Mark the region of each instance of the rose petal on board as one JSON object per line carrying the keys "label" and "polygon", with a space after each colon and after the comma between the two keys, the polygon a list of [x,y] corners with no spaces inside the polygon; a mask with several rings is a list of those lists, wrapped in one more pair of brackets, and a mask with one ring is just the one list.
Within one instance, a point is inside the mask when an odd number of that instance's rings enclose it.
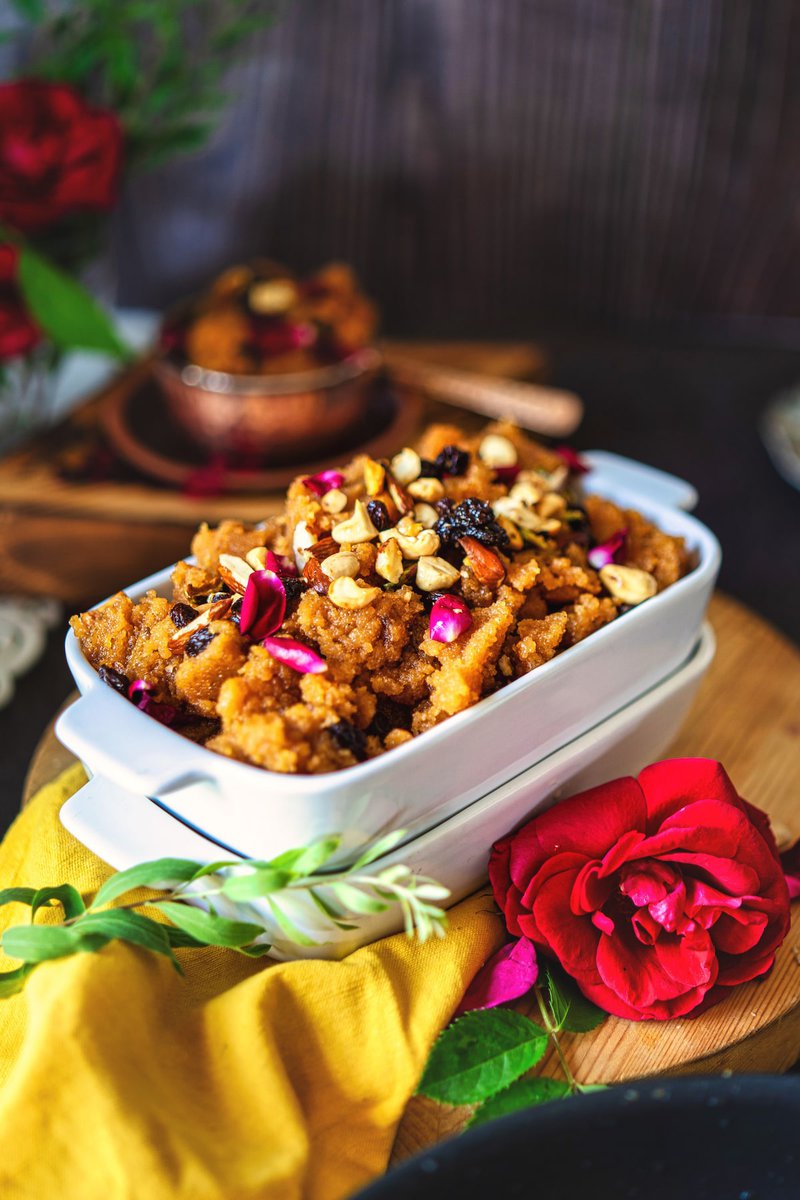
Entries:
{"label": "rose petal on board", "polygon": [[538,965],[535,947],[529,939],[523,937],[505,945],[488,960],[473,979],[455,1014],[459,1016],[469,1011],[490,1008],[515,1000],[526,994],[536,982],[538,977]]}
{"label": "rose petal on board", "polygon": [[587,555],[587,560],[592,567],[598,570],[602,567],[619,561],[627,534],[627,529],[622,529],[613,535],[605,542],[597,545],[590,550]]}
{"label": "rose petal on board", "polygon": [[322,497],[329,491],[335,488],[340,488],[344,482],[345,478],[343,473],[337,470],[330,469],[318,473],[312,476],[305,477],[303,480],[304,485],[318,497]]}
{"label": "rose petal on board", "polygon": [[446,644],[454,641],[471,627],[472,619],[469,608],[463,600],[451,594],[447,594],[440,597],[432,606],[429,621],[429,635],[431,639]]}
{"label": "rose petal on board", "polygon": [[260,641],[271,656],[292,669],[302,674],[315,674],[325,672],[327,668],[327,664],[323,658],[308,646],[292,638],[267,636]]}
{"label": "rose petal on board", "polygon": [[260,571],[253,571],[249,577],[242,601],[239,624],[240,632],[249,636],[255,640],[260,640],[276,632],[281,626],[285,617],[287,600],[285,587],[278,573],[270,568]]}

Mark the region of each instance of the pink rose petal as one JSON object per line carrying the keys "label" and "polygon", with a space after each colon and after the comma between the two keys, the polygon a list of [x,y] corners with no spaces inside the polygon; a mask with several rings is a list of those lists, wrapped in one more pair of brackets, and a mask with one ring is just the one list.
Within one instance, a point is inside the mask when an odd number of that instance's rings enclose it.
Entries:
{"label": "pink rose petal", "polygon": [[507,485],[511,485],[516,481],[521,469],[518,464],[507,466],[494,468],[494,475],[495,481]]}
{"label": "pink rose petal", "polygon": [[429,635],[431,639],[443,643],[451,643],[472,626],[472,620],[469,608],[462,599],[453,595],[447,594],[439,598],[432,607],[429,620]]}
{"label": "pink rose petal", "polygon": [[128,699],[139,709],[166,726],[172,726],[176,721],[179,712],[174,706],[158,702],[150,697],[151,685],[142,679],[137,679],[130,684],[128,690]]}
{"label": "pink rose petal", "polygon": [[306,487],[316,495],[320,497],[324,495],[329,491],[335,488],[340,488],[344,482],[345,477],[342,472],[335,470],[325,470],[315,475],[303,478],[303,482]]}
{"label": "pink rose petal", "polygon": [[780,859],[789,893],[790,900],[800,899],[800,839],[796,843],[780,854]]}
{"label": "pink rose petal", "polygon": [[627,529],[622,529],[610,537],[607,541],[592,548],[588,553],[587,558],[590,565],[598,570],[602,567],[618,561],[619,552],[623,550],[627,534]]}
{"label": "pink rose petal", "polygon": [[581,458],[574,448],[567,445],[559,445],[553,449],[568,467],[571,473],[579,475],[588,473],[591,469]]}
{"label": "pink rose petal", "polygon": [[307,645],[287,637],[278,637],[266,636],[260,642],[273,658],[302,674],[315,674],[327,671],[327,665],[324,659]]}
{"label": "pink rose petal", "polygon": [[538,966],[535,948],[531,941],[524,937],[504,946],[487,961],[472,981],[455,1015],[459,1016],[471,1010],[490,1008],[517,999],[525,994],[533,987],[538,977]]}
{"label": "pink rose petal", "polygon": [[249,636],[255,640],[259,640],[276,632],[282,624],[286,613],[286,591],[282,580],[276,571],[269,569],[253,571],[248,580],[241,607],[239,627],[241,633]]}

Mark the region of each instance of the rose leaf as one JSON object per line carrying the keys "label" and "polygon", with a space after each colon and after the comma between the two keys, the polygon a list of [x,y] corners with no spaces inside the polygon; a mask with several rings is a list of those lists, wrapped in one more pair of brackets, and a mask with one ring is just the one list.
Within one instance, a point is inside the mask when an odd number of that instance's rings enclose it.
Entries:
{"label": "rose leaf", "polygon": [[587,1032],[595,1028],[603,1022],[608,1014],[588,1000],[580,991],[576,983],[559,967],[552,963],[546,963],[545,972],[550,1007],[557,1029],[578,1033]]}
{"label": "rose leaf", "polygon": [[541,1059],[547,1046],[547,1034],[537,1025],[518,1013],[502,1009],[487,1009],[468,1013],[451,1024],[439,1037],[434,1045],[416,1091],[439,1102],[455,1105],[477,1103],[494,1095],[524,1074]]}
{"label": "rose leaf", "polygon": [[555,1099],[563,1098],[570,1095],[569,1085],[562,1080],[540,1077],[531,1079],[520,1079],[487,1100],[475,1111],[468,1123],[468,1128],[483,1124],[498,1117]]}

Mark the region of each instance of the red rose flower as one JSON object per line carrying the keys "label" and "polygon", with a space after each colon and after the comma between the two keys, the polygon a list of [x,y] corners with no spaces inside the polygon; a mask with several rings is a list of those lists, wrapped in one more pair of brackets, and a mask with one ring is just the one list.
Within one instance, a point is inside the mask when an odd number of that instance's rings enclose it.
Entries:
{"label": "red rose flower", "polygon": [[541,814],[492,848],[489,878],[511,934],[529,937],[543,952],[557,959],[589,999],[610,1013],[630,1019],[664,1019],[698,1013],[724,998],[732,986],[764,975],[773,965],[775,952],[789,929],[789,896],[767,816],[739,797],[719,762],[704,759],[662,761],[645,769],[637,778],[623,778],[572,797]]}
{"label": "red rose flower", "polygon": [[0,218],[22,231],[38,230],[78,211],[109,209],[115,202],[122,155],[122,130],[114,113],[91,107],[69,86],[32,80],[0,85]]}
{"label": "red rose flower", "polygon": [[16,282],[17,262],[17,251],[13,246],[0,244],[0,362],[27,354],[38,342],[40,338],[39,330],[28,314]]}

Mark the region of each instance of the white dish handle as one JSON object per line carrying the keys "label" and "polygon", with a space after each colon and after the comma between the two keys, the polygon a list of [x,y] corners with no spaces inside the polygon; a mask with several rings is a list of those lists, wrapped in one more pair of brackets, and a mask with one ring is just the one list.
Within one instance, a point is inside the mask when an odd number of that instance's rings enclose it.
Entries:
{"label": "white dish handle", "polygon": [[[112,777],[124,788],[143,795],[163,795],[190,782],[207,782],[216,787],[205,775],[200,778],[195,770],[188,774],[180,765],[180,743],[176,746],[175,734],[142,712],[138,712],[128,701],[103,684],[90,689],[61,714],[56,723],[55,732],[60,741],[90,768],[93,773]],[[140,742],[147,744],[147,755],[144,759],[131,754],[131,719],[147,722],[147,730]],[[131,712],[120,713],[119,705],[127,705]]]}
{"label": "white dish handle", "polygon": [[589,464],[591,470],[581,481],[587,491],[597,490],[601,494],[607,492],[622,492],[633,499],[637,496],[669,507],[691,512],[698,502],[698,493],[692,484],[664,471],[607,451],[581,452],[581,458]]}

